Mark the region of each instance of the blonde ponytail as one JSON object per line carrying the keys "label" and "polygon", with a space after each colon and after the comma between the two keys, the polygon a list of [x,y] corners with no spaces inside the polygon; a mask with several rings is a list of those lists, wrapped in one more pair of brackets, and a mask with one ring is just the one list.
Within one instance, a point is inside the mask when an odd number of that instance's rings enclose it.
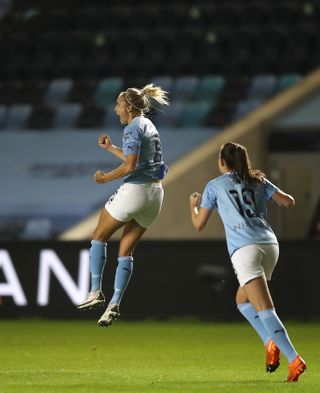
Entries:
{"label": "blonde ponytail", "polygon": [[159,104],[164,105],[169,105],[169,103],[166,91],[162,90],[162,88],[153,84],[149,84],[144,87],[141,90],[142,95],[146,95],[147,97],[151,97],[156,100]]}
{"label": "blonde ponytail", "polygon": [[125,99],[129,105],[130,105],[138,111],[142,113],[148,112],[150,110],[151,106],[150,102],[150,98],[152,98],[160,104],[163,105],[169,105],[169,101],[167,96],[167,92],[160,87],[152,84],[149,84],[141,89],[133,88],[129,88],[120,94],[120,96],[124,96]]}

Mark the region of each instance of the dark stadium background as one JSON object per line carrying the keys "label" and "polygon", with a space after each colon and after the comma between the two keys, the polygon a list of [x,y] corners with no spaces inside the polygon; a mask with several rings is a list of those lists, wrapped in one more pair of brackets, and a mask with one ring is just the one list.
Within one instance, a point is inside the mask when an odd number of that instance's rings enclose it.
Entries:
{"label": "dark stadium background", "polygon": [[[120,90],[133,86],[141,87],[152,80],[170,92],[171,105],[165,113],[154,110],[149,115],[159,127],[172,169],[195,148],[222,139],[229,126],[251,120],[250,116],[292,89],[303,91],[311,74],[316,82],[278,117],[262,124],[264,137],[257,141],[256,160],[270,176],[281,181],[281,186],[297,191],[299,202],[291,222],[285,215],[271,211],[271,217],[280,241],[281,255],[272,286],[279,310],[284,317],[307,320],[320,317],[316,280],[319,275],[320,201],[319,179],[320,153],[319,77],[317,71],[320,61],[320,2],[293,0],[184,1],[80,0],[1,0],[0,5],[0,246],[0,314],[5,317],[85,318],[86,314],[79,314],[55,274],[50,270],[49,304],[38,305],[40,253],[44,250],[53,250],[76,285],[78,277],[79,251],[89,248],[89,238],[70,241],[60,240],[63,233],[103,206],[103,202],[115,189],[116,185],[95,192],[89,176],[100,166],[113,167],[117,161],[107,161],[94,144],[101,130],[109,130],[116,139],[122,132],[113,112],[114,102]],[[141,242],[136,251],[135,272],[122,307],[124,319],[159,318],[194,316],[211,320],[233,320],[239,318],[233,300],[236,284],[221,234],[207,232],[206,239],[189,234],[190,219],[164,226],[169,222],[164,215],[151,238]],[[186,204],[188,193],[193,191],[200,173],[192,172],[192,168],[180,188],[184,201],[168,183],[168,199],[176,210]],[[105,282],[106,293],[110,294],[117,243],[116,238],[111,244]],[[18,281],[28,302],[19,306],[12,293]],[[274,170],[280,164],[288,163],[286,169]],[[147,301],[141,294],[150,292]]]}

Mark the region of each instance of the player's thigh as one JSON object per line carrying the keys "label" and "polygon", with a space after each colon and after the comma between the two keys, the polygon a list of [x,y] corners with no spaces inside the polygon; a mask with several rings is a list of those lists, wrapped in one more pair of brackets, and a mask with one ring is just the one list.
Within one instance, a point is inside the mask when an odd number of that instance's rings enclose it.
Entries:
{"label": "player's thigh", "polygon": [[157,217],[161,210],[164,194],[163,188],[162,188],[161,184],[150,184],[152,185],[147,185],[145,190],[146,198],[145,206],[141,209],[135,212],[132,217],[139,225],[145,228],[149,227]]}
{"label": "player's thigh", "polygon": [[105,242],[109,240],[109,239],[113,234],[115,232],[120,228],[125,225],[125,222],[123,222],[119,221],[112,217],[106,209],[102,209],[102,210],[99,217],[98,223],[95,230],[93,234],[93,239],[96,240],[104,241]]}
{"label": "player's thigh", "polygon": [[124,183],[117,191],[116,193],[111,196],[105,205],[106,209],[113,218],[119,221],[124,222],[129,222],[133,219],[135,214],[144,208],[144,207],[148,201],[147,195],[144,191],[144,184],[138,184]]}
{"label": "player's thigh", "polygon": [[243,247],[235,251],[231,258],[232,264],[238,280],[241,287],[242,287],[248,282],[255,278],[259,277],[264,276],[263,259],[264,255],[258,244],[251,244]]}
{"label": "player's thigh", "polygon": [[130,222],[125,225],[122,236],[120,241],[119,250],[119,256],[127,256],[132,255],[133,252],[137,244],[147,229],[138,224],[135,220],[131,220]]}
{"label": "player's thigh", "polygon": [[263,266],[265,274],[267,281],[270,281],[278,260],[279,254],[279,249],[278,245],[274,244],[266,244],[264,245],[260,245],[261,249],[264,251]]}

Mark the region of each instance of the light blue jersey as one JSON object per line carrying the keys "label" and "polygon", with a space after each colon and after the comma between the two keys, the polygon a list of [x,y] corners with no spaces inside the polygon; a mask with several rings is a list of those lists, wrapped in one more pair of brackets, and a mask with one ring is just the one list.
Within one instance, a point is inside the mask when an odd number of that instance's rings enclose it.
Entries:
{"label": "light blue jersey", "polygon": [[124,182],[137,183],[143,183],[150,182],[161,179],[165,176],[168,166],[162,161],[162,149],[159,134],[153,123],[148,119],[143,116],[135,117],[132,122],[125,127],[123,133],[123,149],[124,157],[130,154],[138,154],[139,156],[138,164],[135,171],[127,176],[124,180]]}
{"label": "light blue jersey", "polygon": [[202,198],[201,207],[212,210],[217,209],[224,224],[228,249],[230,256],[238,249],[250,244],[278,244],[277,239],[267,220],[267,213],[266,200],[270,200],[273,194],[280,190],[265,178],[263,183],[251,182],[246,187],[243,181],[237,176],[229,172],[207,183]]}

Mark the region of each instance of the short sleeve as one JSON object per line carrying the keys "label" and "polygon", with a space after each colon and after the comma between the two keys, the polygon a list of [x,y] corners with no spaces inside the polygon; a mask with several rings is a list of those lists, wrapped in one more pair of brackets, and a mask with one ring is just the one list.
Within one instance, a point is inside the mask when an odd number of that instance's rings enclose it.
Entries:
{"label": "short sleeve", "polygon": [[202,208],[206,208],[212,210],[216,209],[217,207],[217,198],[215,190],[215,188],[212,182],[209,182],[206,186],[203,193],[201,202],[200,207]]}
{"label": "short sleeve", "polygon": [[140,153],[141,145],[141,133],[138,127],[132,127],[128,126],[124,128],[123,137],[123,151],[124,157],[125,157],[130,154],[138,154]]}
{"label": "short sleeve", "polygon": [[273,194],[279,191],[279,188],[269,181],[270,180],[264,179],[264,185],[265,197],[268,201],[269,200],[272,198]]}

